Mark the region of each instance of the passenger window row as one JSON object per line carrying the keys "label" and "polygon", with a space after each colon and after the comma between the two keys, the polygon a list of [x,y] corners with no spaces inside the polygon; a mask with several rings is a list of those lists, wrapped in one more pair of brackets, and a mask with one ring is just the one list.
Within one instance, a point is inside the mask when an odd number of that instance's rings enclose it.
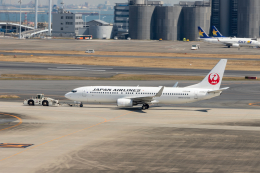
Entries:
{"label": "passenger window row", "polygon": [[163,93],[163,95],[190,95],[187,93]]}
{"label": "passenger window row", "polygon": [[[118,92],[91,92],[89,93],[96,94],[118,94]],[[132,94],[133,95],[134,94],[149,95],[156,95],[156,93],[138,93],[128,92],[126,93],[125,94]],[[187,93],[163,93],[163,95],[190,95]],[[123,92],[120,93],[123,94],[124,94]]]}

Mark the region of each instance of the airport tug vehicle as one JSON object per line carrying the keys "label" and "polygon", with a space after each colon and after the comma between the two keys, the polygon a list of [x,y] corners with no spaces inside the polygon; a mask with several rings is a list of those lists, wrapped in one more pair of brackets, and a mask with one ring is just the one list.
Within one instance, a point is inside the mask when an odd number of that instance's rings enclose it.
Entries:
{"label": "airport tug vehicle", "polygon": [[48,97],[44,97],[44,94],[37,94],[35,98],[32,97],[32,98],[25,100],[24,101],[24,105],[35,106],[35,105],[50,106],[59,106],[59,100],[56,100]]}

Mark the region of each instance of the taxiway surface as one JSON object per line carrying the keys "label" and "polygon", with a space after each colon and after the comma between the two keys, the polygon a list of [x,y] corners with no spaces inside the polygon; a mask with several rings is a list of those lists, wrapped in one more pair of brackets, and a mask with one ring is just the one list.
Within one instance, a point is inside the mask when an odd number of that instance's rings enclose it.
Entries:
{"label": "taxiway surface", "polygon": [[[164,68],[151,68],[137,67],[103,66],[77,65],[63,64],[34,63],[14,62],[0,62],[0,74],[20,74],[43,75],[51,75],[70,76],[93,77],[111,77],[117,74],[153,74],[164,75],[199,76],[206,76],[210,70],[194,69],[186,69]],[[235,77],[256,76],[260,76],[260,71],[253,71],[231,70],[225,70],[225,76]]]}
{"label": "taxiway surface", "polygon": [[[61,173],[106,172],[176,172],[182,173],[195,172],[201,173],[206,172],[258,172],[260,168],[260,147],[259,143],[260,121],[259,110],[199,108],[165,107],[154,107],[145,111],[138,109],[119,109],[112,106],[102,106],[94,105],[82,108],[74,107],[31,107],[23,106],[19,103],[1,102],[0,107],[0,126],[1,142],[6,144],[1,144],[0,167],[0,173],[13,172],[26,173],[30,172],[45,173],[63,172]],[[26,146],[26,148],[21,147],[11,148],[14,144],[21,146]]]}
{"label": "taxiway surface", "polygon": [[[53,98],[61,100],[61,102],[69,102],[64,98],[64,94],[72,90],[72,89],[84,86],[138,86],[162,86],[171,87],[178,81],[98,81],[89,81],[91,80],[83,81],[76,81],[72,80],[68,81],[57,81],[35,80],[1,80],[0,94],[5,95],[12,94],[17,95],[21,97],[20,99],[9,99],[10,102],[14,101],[18,101],[23,102],[23,99],[27,99],[38,94],[42,93]],[[222,95],[209,100],[202,101],[188,104],[178,105],[162,105],[165,106],[195,107],[220,108],[255,109],[259,109],[260,107],[256,106],[252,106],[249,104],[254,104],[258,105],[260,101],[260,81],[223,81],[221,87],[230,87],[230,89],[224,91]],[[200,81],[179,81],[179,87],[183,87],[195,84]],[[0,99],[0,101],[6,101],[6,99]]]}
{"label": "taxiway surface", "polygon": [[[236,48],[228,48],[223,45],[214,44],[210,44],[198,41],[189,42],[175,41],[160,41],[152,40],[154,41],[138,40],[86,40],[64,39],[53,39],[49,40],[37,39],[24,39],[26,40],[10,39],[0,38],[0,50],[34,50],[70,50],[84,51],[88,49],[93,49],[96,51],[107,51],[111,52],[115,51],[124,52],[163,52],[186,53],[190,53],[197,54],[195,53],[212,54],[230,54],[259,55],[259,49],[244,47],[239,50]],[[192,51],[190,46],[194,44],[200,44],[201,48],[197,51]]]}

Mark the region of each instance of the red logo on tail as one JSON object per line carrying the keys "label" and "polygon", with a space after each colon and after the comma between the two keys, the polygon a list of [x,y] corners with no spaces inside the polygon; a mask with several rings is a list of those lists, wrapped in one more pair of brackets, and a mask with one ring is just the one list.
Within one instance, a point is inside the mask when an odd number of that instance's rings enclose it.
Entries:
{"label": "red logo on tail", "polygon": [[211,73],[208,78],[208,82],[212,85],[217,85],[219,83],[220,79],[219,75],[216,73]]}

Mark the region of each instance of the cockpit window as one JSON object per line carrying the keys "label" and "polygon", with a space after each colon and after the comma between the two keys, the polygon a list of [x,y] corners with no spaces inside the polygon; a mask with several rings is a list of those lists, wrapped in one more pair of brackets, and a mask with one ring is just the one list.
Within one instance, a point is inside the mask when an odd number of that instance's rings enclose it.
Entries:
{"label": "cockpit window", "polygon": [[70,92],[75,93],[77,92],[77,90],[73,90]]}

